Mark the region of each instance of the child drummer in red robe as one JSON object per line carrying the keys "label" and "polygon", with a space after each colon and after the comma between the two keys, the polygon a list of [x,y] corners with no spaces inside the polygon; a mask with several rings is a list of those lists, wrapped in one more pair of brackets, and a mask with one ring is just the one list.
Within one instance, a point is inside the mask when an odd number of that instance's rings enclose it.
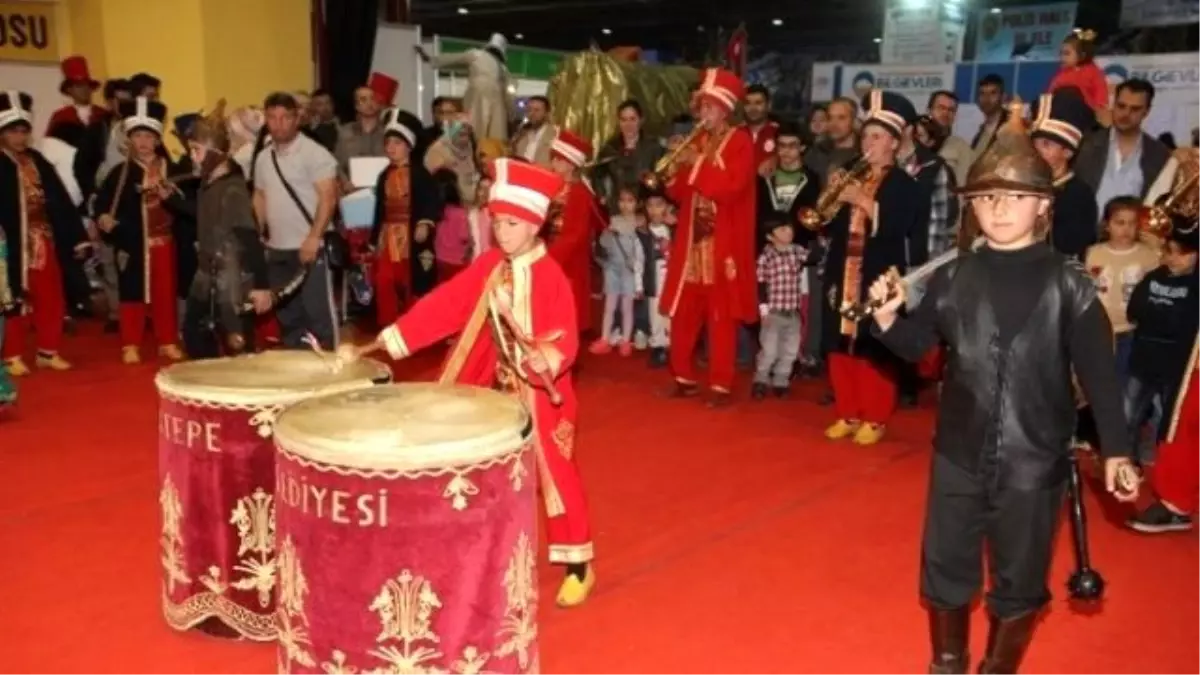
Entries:
{"label": "child drummer in red robe", "polygon": [[559,264],[550,257],[538,235],[552,200],[563,187],[562,177],[535,165],[500,158],[492,165],[494,182],[488,200],[496,246],[480,256],[463,271],[418,301],[409,311],[381,332],[374,342],[365,346],[341,345],[337,354],[343,364],[382,349],[398,360],[456,334],[460,336],[444,367],[441,382],[499,388],[522,398],[534,417],[541,489],[546,509],[550,561],[566,567],[566,575],[557,595],[558,606],[571,607],[584,603],[595,583],[587,507],[574,454],[577,403],[570,372],[578,351],[578,323],[571,283]]}

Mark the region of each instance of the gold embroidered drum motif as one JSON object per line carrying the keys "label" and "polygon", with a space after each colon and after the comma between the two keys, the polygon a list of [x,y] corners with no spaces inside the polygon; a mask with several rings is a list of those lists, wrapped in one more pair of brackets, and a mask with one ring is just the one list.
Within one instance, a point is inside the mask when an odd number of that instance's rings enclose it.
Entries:
{"label": "gold embroidered drum motif", "polygon": [[528,673],[537,671],[536,485],[531,418],[516,398],[484,388],[430,384],[401,384],[314,398],[287,409],[275,424],[277,523],[280,545],[279,672]]}
{"label": "gold embroidered drum motif", "polygon": [[275,417],[285,406],[318,394],[360,389],[390,380],[390,372],[384,364],[368,360],[335,374],[319,356],[311,352],[276,351],[253,355],[179,363],[161,371],[156,378],[160,399],[158,426],[159,433],[160,507],[162,515],[161,562],[163,573],[163,611],[168,624],[179,631],[197,627],[219,635],[264,641],[276,638],[275,599],[279,562],[276,546],[274,449],[271,439]]}

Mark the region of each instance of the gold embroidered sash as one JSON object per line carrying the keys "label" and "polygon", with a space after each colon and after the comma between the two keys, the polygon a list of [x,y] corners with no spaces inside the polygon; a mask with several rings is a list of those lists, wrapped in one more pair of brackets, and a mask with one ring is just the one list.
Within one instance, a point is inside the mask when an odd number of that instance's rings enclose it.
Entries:
{"label": "gold embroidered sash", "polygon": [[[879,214],[871,214],[857,207],[851,208],[841,288],[841,301],[835,309],[850,304],[856,304],[861,301],[862,281],[862,264],[871,226],[872,217]],[[862,185],[862,194],[868,198],[874,199],[881,184],[890,168],[878,174],[872,173]],[[851,321],[843,317],[840,322],[839,334],[853,338],[857,335],[858,322]]]}

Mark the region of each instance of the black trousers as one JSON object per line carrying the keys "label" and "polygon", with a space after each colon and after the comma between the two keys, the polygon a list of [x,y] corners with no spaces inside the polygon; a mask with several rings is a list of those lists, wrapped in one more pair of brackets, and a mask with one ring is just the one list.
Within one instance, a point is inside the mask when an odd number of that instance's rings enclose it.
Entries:
{"label": "black trousers", "polygon": [[[1174,381],[1166,381],[1162,378],[1145,378],[1135,374],[1131,374],[1125,385],[1123,406],[1128,423],[1131,447],[1135,449],[1135,458],[1140,465],[1154,461],[1157,443],[1165,439],[1170,423],[1171,411],[1178,393],[1178,383]],[[1148,446],[1142,442],[1142,428],[1153,416],[1156,403],[1163,412],[1155,432],[1155,443]]]}
{"label": "black trousers", "polygon": [[[280,324],[283,346],[294,349],[308,349],[303,339],[307,333],[312,333],[324,349],[331,350],[337,346],[339,325],[333,292],[331,270],[326,256],[323,252],[312,265],[299,288],[288,296],[280,299],[275,311]],[[280,290],[297,276],[303,268],[298,251],[267,249],[268,278],[273,289]]]}
{"label": "black trousers", "polygon": [[991,476],[976,476],[935,452],[933,460],[922,548],[920,589],[922,597],[934,607],[947,610],[967,606],[983,587],[984,541],[991,586],[986,598],[990,612],[1003,620],[1042,608],[1051,598],[1047,584],[1056,527],[1062,510],[1065,482],[1051,488],[1022,490],[998,486]]}
{"label": "black trousers", "polygon": [[[186,303],[182,328],[182,335],[186,353],[193,359],[215,358],[238,353],[253,353],[255,329],[253,315],[244,315],[239,318],[239,326],[222,326],[219,319],[214,319],[211,315],[211,302],[189,297]],[[243,345],[240,350],[230,349],[229,336],[236,333],[241,335]]]}

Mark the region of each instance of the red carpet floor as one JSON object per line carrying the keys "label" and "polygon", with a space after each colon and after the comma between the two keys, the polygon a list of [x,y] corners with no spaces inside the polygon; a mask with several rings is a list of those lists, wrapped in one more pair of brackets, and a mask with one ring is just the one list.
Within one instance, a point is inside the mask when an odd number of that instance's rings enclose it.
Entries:
{"label": "red carpet floor", "polygon": [[[745,402],[731,410],[711,412],[693,402],[658,399],[665,377],[634,359],[586,358],[580,385],[583,412],[579,453],[593,508],[600,585],[588,606],[564,612],[543,601],[540,628],[543,669],[552,672],[915,672],[923,670],[927,656],[924,616],[916,597],[918,552],[931,430],[929,410],[901,413],[886,442],[869,449],[824,441],[820,434],[830,412],[813,404],[819,390],[810,384],[792,401]],[[171,632],[160,617],[154,366],[122,367],[112,338],[88,334],[74,339],[66,353],[79,367],[71,373],[41,373],[21,381],[22,405],[0,422],[0,467],[5,497],[0,503],[0,663],[10,672],[275,672],[274,647]],[[1109,582],[1108,598],[1100,611],[1081,615],[1068,606],[1061,590],[1071,564],[1068,536],[1061,537],[1052,579],[1057,597],[1026,660],[1025,672],[1198,672],[1197,539],[1193,534],[1150,539],[1114,526],[1121,513],[1090,498],[1093,560]],[[559,575],[543,567],[542,598],[551,599]],[[974,653],[983,651],[984,614],[975,612]],[[428,372],[433,362],[426,358],[400,372]]]}

